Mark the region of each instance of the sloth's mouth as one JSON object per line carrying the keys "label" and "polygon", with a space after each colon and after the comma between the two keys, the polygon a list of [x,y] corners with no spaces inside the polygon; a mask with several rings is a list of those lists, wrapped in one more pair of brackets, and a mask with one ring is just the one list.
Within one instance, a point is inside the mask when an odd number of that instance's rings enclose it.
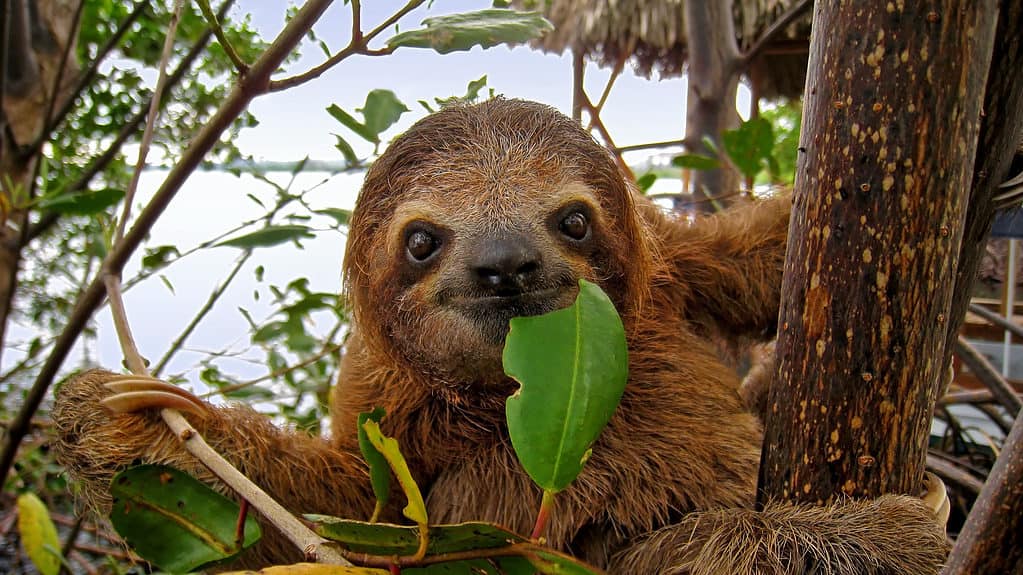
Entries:
{"label": "sloth's mouth", "polygon": [[557,287],[543,289],[504,295],[493,295],[459,298],[451,302],[455,308],[478,327],[483,338],[491,344],[501,345],[509,330],[509,322],[514,317],[541,315],[570,305],[575,296],[571,289]]}

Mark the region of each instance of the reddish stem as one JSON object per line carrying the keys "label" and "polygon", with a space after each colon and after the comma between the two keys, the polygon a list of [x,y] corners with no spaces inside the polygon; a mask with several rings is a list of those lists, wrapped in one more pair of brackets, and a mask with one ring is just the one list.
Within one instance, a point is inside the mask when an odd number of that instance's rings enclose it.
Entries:
{"label": "reddish stem", "polygon": [[540,538],[546,527],[553,507],[554,499],[554,493],[550,491],[544,490],[540,508],[537,515],[536,522],[530,537],[531,539],[536,540]]}

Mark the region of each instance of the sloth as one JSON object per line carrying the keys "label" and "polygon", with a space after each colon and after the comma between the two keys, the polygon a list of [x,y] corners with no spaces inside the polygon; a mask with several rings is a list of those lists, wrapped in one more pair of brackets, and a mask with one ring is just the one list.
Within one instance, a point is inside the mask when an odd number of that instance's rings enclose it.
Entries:
{"label": "sloth", "polygon": [[[528,534],[542,495],[516,461],[504,419],[504,402],[518,387],[502,370],[502,348],[511,317],[546,313],[572,303],[581,277],[602,286],[623,318],[630,356],[629,378],[621,402],[578,479],[560,495],[544,537],[548,544],[613,573],[937,573],[948,551],[942,523],[923,499],[903,494],[817,507],[779,503],[753,508],[763,432],[740,396],[738,376],[722,361],[717,342],[769,339],[777,320],[790,202],[783,198],[689,221],[670,216],[634,191],[610,154],[576,123],[545,104],[495,98],[479,104],[453,106],[426,117],[393,142],[368,171],[351,222],[344,262],[344,291],[352,313],[351,330],[331,399],[331,439],[279,428],[244,406],[213,407],[189,397],[200,416],[187,415],[199,432],[237,468],[294,512],[365,518],[373,512],[374,498],[357,443],[357,414],[384,407],[383,431],[397,439],[425,496],[431,522],[492,521]],[[154,407],[177,406],[183,392],[163,393],[151,383],[129,390],[110,372],[95,370],[77,376],[59,390],[54,411],[57,453],[92,508],[109,509],[108,483],[115,472],[136,461],[171,464],[213,484],[219,484],[157,419]],[[280,537],[270,533],[240,560],[250,566],[293,561],[302,557]],[[149,398],[115,414],[106,408],[116,390]],[[393,502],[382,518],[400,522],[399,504]]]}

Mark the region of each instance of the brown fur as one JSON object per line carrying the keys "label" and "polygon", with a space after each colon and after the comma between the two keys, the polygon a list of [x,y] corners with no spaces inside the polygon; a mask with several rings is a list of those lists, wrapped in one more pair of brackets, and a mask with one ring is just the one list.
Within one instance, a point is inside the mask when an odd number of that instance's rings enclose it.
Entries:
{"label": "brown fur", "polygon": [[[878,565],[871,573],[936,573],[945,553],[942,532],[922,504],[909,498],[887,497],[874,502],[814,510],[774,504],[764,513],[751,512],[762,436],[756,418],[743,407],[737,377],[721,363],[709,337],[762,338],[771,333],[777,312],[788,215],[787,200],[768,202],[689,224],[671,219],[630,190],[609,155],[572,121],[544,105],[497,99],[480,105],[451,108],[422,120],[392,144],[369,171],[352,220],[345,265],[347,294],[354,314],[352,335],[332,399],[333,431],[330,443],[276,429],[244,408],[218,409],[199,429],[244,472],[293,510],[366,518],[372,506],[364,467],[357,454],[355,416],[378,405],[388,411],[383,428],[398,439],[425,494],[432,521],[491,520],[528,533],[541,495],[516,462],[504,425],[504,398],[516,388],[501,372],[499,329],[484,321],[473,323],[452,304],[467,297],[466,263],[479,243],[508,234],[526,238],[542,255],[541,285],[557,292],[542,305],[566,305],[574,296],[578,276],[597,282],[609,293],[623,317],[630,348],[630,378],[621,403],[579,479],[559,497],[547,541],[615,573],[857,572],[859,565]],[[148,414],[109,419],[97,402],[106,372],[90,372],[66,385],[55,409],[60,459],[87,487],[87,499],[104,506],[103,486],[114,470],[136,459],[171,462],[189,472],[207,475]],[[401,230],[412,220],[441,225],[446,233],[438,259],[425,268],[408,265]],[[594,234],[582,249],[560,239],[550,216],[572,201],[588,207]],[[250,564],[296,558],[272,541],[249,557]],[[389,518],[398,520],[399,496]],[[890,546],[866,544],[883,537]]]}

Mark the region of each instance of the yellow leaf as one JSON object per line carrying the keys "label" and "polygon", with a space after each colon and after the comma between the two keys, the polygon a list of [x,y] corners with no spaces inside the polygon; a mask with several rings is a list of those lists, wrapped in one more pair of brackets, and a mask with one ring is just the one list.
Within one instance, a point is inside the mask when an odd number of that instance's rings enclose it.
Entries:
{"label": "yellow leaf", "polygon": [[400,485],[408,501],[408,505],[402,510],[405,516],[424,528],[428,522],[427,514],[424,501],[419,488],[412,476],[404,458],[395,439],[384,436],[377,422],[368,419],[363,425],[364,430],[373,446],[386,458]]}
{"label": "yellow leaf", "polygon": [[222,575],[386,575],[390,572],[385,570],[369,568],[307,563],[299,563],[291,565],[277,566],[265,568],[258,571],[237,571],[229,572]]}
{"label": "yellow leaf", "polygon": [[56,529],[43,502],[35,495],[31,493],[26,493],[19,496],[17,500],[18,512],[18,525],[23,545],[27,554],[41,575],[57,575],[61,566],[60,553],[61,548]]}

